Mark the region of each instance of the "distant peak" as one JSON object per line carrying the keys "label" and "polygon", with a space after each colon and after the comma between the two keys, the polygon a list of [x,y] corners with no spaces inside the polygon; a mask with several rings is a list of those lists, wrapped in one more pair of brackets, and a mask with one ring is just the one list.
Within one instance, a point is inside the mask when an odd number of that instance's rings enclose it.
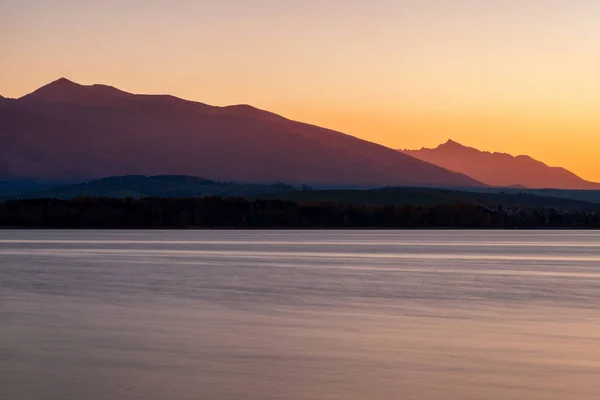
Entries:
{"label": "distant peak", "polygon": [[437,147],[464,147],[463,145],[451,139],[448,139],[447,141],[439,146]]}
{"label": "distant peak", "polygon": [[55,84],[75,84],[76,86],[76,83],[64,77],[62,77],[50,83],[50,85]]}
{"label": "distant peak", "polygon": [[39,102],[72,102],[95,103],[104,101],[109,98],[131,96],[131,94],[121,91],[113,87],[105,85],[81,85],[66,78],[62,77],[46,85],[23,97],[21,99]]}
{"label": "distant peak", "polygon": [[83,89],[83,86],[63,77],[49,83],[41,87],[28,95],[21,97],[24,99],[39,101],[62,101],[72,96],[81,89]]}
{"label": "distant peak", "polygon": [[63,77],[60,78],[47,84],[39,89],[38,90],[46,88],[47,89],[59,90],[69,88],[83,87],[83,86],[75,82]]}

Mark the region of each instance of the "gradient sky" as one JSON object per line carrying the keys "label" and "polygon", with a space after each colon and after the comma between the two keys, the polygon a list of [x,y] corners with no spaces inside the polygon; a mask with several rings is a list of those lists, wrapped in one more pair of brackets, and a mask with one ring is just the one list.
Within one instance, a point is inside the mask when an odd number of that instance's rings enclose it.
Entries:
{"label": "gradient sky", "polygon": [[216,105],[247,103],[296,119],[332,128],[395,148],[433,147],[449,138],[480,149],[530,155],[550,164],[567,167],[585,178],[600,181],[600,4],[597,0],[223,0],[0,0],[0,95],[16,98],[62,76],[84,84],[105,83],[136,93],[167,93]]}

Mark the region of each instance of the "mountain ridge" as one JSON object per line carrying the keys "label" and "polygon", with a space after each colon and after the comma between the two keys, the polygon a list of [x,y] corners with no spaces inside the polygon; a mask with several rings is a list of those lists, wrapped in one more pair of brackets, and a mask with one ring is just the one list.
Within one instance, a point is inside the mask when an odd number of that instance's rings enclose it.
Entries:
{"label": "mountain ridge", "polygon": [[336,131],[288,119],[282,116],[247,105],[218,107],[165,95],[132,94],[107,85],[83,85],[61,78],[0,107],[0,139],[6,144],[0,151],[0,177],[23,177],[87,179],[124,175],[181,175],[210,176],[216,179],[251,182],[329,183],[336,184],[399,185],[472,187],[484,185],[474,179],[397,152],[392,149]]}
{"label": "mountain ridge", "polygon": [[591,182],[583,179],[572,172],[562,167],[552,167],[527,155],[513,155],[505,153],[485,151],[463,145],[451,139],[434,148],[428,148],[424,147],[418,150],[399,150],[404,153],[450,170],[463,173],[491,186],[504,187],[520,187],[536,189],[544,189],[549,188],[579,190],[600,190],[600,183]]}

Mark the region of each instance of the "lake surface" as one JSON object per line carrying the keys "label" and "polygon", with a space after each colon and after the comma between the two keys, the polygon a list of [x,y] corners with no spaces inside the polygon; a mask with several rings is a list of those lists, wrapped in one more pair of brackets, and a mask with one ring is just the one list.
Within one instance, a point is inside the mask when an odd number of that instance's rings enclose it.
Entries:
{"label": "lake surface", "polygon": [[600,399],[600,232],[566,231],[51,231],[0,231],[0,399],[64,400],[169,399],[406,399],[475,400]]}

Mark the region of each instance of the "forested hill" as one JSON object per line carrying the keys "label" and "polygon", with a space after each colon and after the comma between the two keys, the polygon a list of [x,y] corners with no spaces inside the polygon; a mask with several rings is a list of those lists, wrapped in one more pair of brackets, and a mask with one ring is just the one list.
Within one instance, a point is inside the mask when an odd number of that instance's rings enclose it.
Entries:
{"label": "forested hill", "polygon": [[219,182],[213,180],[190,176],[172,175],[150,176],[135,175],[105,178],[84,183],[15,194],[5,198],[42,198],[71,199],[80,197],[133,198],[155,197],[172,198],[219,196],[226,197],[236,196],[251,199],[267,199],[288,200],[298,202],[331,202],[348,204],[432,206],[459,202],[495,208],[501,205],[506,208],[553,208],[560,210],[596,211],[600,209],[600,204],[586,201],[542,195],[546,192],[535,194],[516,191],[497,191],[481,192],[435,188],[401,187],[370,189],[326,189],[314,190],[307,186],[300,187],[284,184],[270,184]]}
{"label": "forested hill", "polygon": [[363,190],[318,190],[290,191],[279,193],[266,194],[260,197],[267,199],[275,199],[302,202],[330,202],[350,204],[385,205],[391,204],[396,205],[431,206],[460,203],[496,208],[500,205],[505,208],[526,208],[530,209],[551,208],[559,210],[572,210],[592,212],[600,211],[600,204],[586,201],[521,193],[489,192],[485,193],[434,188],[394,187],[396,188],[387,188]]}
{"label": "forested hill", "polygon": [[103,197],[118,198],[133,197],[137,198],[148,197],[193,197],[216,196],[255,196],[268,193],[286,192],[299,189],[293,186],[281,183],[271,184],[220,182],[199,177],[180,175],[161,175],[155,176],[133,175],[109,177],[77,184],[66,185],[40,190],[21,192],[16,195],[12,192],[10,197],[27,198],[46,198],[69,199],[80,197]]}

